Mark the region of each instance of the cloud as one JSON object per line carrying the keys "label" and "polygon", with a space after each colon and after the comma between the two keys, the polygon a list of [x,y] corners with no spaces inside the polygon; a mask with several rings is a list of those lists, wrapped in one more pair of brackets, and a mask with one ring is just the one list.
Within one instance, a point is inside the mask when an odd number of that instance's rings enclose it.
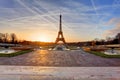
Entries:
{"label": "cloud", "polygon": [[120,18],[113,18],[109,20],[107,24],[109,26],[113,25],[114,26],[110,29],[105,31],[104,34],[106,36],[114,36],[118,33],[120,33]]}
{"label": "cloud", "polygon": [[[0,31],[6,31],[6,29],[17,32],[18,33],[22,33],[20,32],[27,33],[34,32],[39,33],[43,31],[50,33],[52,33],[49,35],[55,35],[55,38],[58,30],[59,23],[59,19],[60,9],[63,16],[62,23],[63,21],[63,29],[65,36],[70,36],[66,39],[70,39],[69,38],[71,35],[76,41],[83,40],[87,39],[89,36],[89,39],[92,39],[99,36],[98,32],[103,32],[102,29],[100,30],[102,27],[105,21],[111,14],[110,12],[106,12],[111,10],[112,5],[96,6],[94,0],[92,0],[92,3],[89,3],[92,5],[87,5],[83,3],[76,0],[12,0],[15,2],[11,5],[15,5],[12,7],[0,7],[1,14],[0,15],[0,25],[3,25],[0,27],[2,27]],[[116,21],[118,21],[114,19],[105,24],[109,25]],[[93,5],[91,4],[94,3]],[[84,38],[83,36],[84,34]],[[17,4],[19,5],[16,5]]]}
{"label": "cloud", "polygon": [[113,18],[109,20],[106,24],[107,25],[111,25],[118,24],[120,22],[120,18]]}

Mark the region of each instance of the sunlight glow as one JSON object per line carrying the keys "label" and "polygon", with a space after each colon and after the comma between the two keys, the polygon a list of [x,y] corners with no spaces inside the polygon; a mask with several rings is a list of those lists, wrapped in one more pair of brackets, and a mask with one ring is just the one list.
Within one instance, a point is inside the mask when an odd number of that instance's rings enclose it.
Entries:
{"label": "sunlight glow", "polygon": [[51,38],[51,36],[43,33],[39,34],[41,33],[37,33],[33,35],[31,35],[31,40],[34,41],[49,42],[50,42],[54,41],[52,39],[54,38]]}
{"label": "sunlight glow", "polygon": [[39,37],[38,40],[38,41],[45,42],[49,42],[49,39],[47,38],[48,37],[43,35]]}

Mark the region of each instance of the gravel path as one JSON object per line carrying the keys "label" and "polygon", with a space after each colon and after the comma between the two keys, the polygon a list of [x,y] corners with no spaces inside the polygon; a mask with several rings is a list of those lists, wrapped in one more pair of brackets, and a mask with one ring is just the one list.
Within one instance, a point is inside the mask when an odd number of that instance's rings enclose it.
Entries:
{"label": "gravel path", "polygon": [[58,67],[56,66],[63,67],[61,66],[66,67],[68,66],[71,67],[75,66],[73,67],[80,66],[87,67],[106,66],[104,67],[109,66],[120,66],[120,59],[115,58],[107,59],[109,58],[104,58],[97,56],[96,56],[92,54],[87,53],[81,50],[64,51],[55,51],[41,50],[37,50],[35,51],[21,55],[20,56],[12,57],[8,58],[10,57],[0,57],[0,65],[14,65],[29,66],[54,66]]}

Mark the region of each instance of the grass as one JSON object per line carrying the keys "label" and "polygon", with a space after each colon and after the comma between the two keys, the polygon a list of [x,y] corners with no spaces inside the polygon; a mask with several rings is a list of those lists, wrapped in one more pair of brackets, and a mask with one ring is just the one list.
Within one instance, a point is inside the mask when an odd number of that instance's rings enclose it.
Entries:
{"label": "grass", "polygon": [[101,52],[93,51],[86,51],[88,52],[95,55],[106,58],[120,58],[120,55],[108,55]]}
{"label": "grass", "polygon": [[23,50],[21,51],[9,54],[6,54],[2,53],[1,52],[0,57],[12,57],[20,55],[33,51],[34,50]]}

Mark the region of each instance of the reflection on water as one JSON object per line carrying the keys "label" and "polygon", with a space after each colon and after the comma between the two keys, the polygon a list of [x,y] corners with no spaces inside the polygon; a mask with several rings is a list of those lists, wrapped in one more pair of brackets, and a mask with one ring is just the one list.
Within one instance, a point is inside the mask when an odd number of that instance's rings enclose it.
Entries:
{"label": "reflection on water", "polygon": [[7,54],[17,52],[15,50],[11,49],[3,49],[5,50],[0,50],[0,54],[1,53]]}

